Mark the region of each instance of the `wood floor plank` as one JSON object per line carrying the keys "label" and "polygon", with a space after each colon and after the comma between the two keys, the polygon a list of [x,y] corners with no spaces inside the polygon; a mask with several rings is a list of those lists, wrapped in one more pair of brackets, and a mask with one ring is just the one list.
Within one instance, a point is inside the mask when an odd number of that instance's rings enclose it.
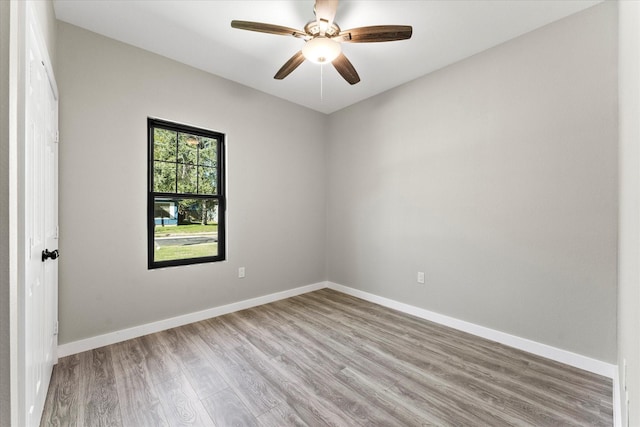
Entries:
{"label": "wood floor plank", "polygon": [[612,380],[602,377],[331,290],[325,289],[120,343],[61,359],[54,370],[41,426],[179,426],[183,425],[338,426],[376,425],[405,426],[611,426],[613,422]]}
{"label": "wood floor plank", "polygon": [[[407,382],[418,383],[423,387],[430,389],[434,397],[430,403],[433,415],[441,423],[448,419],[451,407],[459,408],[465,404],[469,396],[462,396],[458,393],[454,393],[446,389],[447,385],[438,377],[437,367],[430,361],[426,362],[421,370],[414,368],[410,362],[396,359],[392,354],[395,348],[386,348],[378,349],[366,340],[361,340],[368,349],[361,349],[357,351],[367,355],[369,364],[375,360],[377,364],[388,371],[394,372],[396,376]],[[479,408],[467,416],[466,422],[471,424],[488,423],[496,424],[497,422],[491,411]],[[458,411],[458,418],[464,418],[464,412]],[[300,308],[293,305],[292,310],[300,310]],[[454,373],[447,373],[450,377],[457,375]],[[306,309],[312,309],[308,305]],[[459,386],[465,386],[462,382]],[[325,321],[330,322],[330,318]],[[335,316],[331,317],[335,320]]]}
{"label": "wood floor plank", "polygon": [[[279,390],[283,395],[287,405],[293,412],[311,426],[343,426],[349,418],[344,412],[331,401],[315,392],[314,384],[308,384],[294,372],[281,363],[277,363],[281,356],[269,360],[264,353],[247,351],[242,354],[249,361],[259,370],[262,376],[268,380],[271,385]],[[237,350],[243,352],[242,347]]]}
{"label": "wood floor plank", "polygon": [[223,320],[224,316],[219,316],[221,317],[209,319],[192,325],[202,332],[202,336],[207,338],[207,342],[210,343],[215,344],[224,349],[232,349],[245,344],[247,340],[245,340],[225,324]]}
{"label": "wood floor plank", "polygon": [[78,385],[80,382],[80,357],[78,354],[62,359],[54,368],[44,411],[44,415],[40,425],[43,427],[73,426],[77,425],[78,421],[79,399],[83,392]]}
{"label": "wood floor plank", "polygon": [[185,376],[179,376],[159,385],[162,406],[171,427],[181,427],[185,426],[198,427],[216,427],[210,416]]}
{"label": "wood floor plank", "polygon": [[203,400],[203,404],[217,427],[238,426],[249,427],[258,425],[257,420],[244,405],[242,401],[235,395],[232,390],[228,388],[217,393]]}
{"label": "wood floor plank", "polygon": [[[323,334],[323,332],[327,331],[327,328],[323,327],[324,326],[319,324],[315,332],[319,335]],[[322,312],[335,318],[335,313],[328,312],[326,309]],[[304,360],[304,356],[299,355],[293,359],[297,360]],[[441,410],[442,415],[444,416],[449,412],[446,408]],[[325,363],[319,362],[318,361],[317,365],[326,366],[326,361],[322,361]],[[367,364],[369,368],[372,366],[371,361],[367,359]],[[384,369],[379,369],[378,372],[384,376]],[[486,416],[493,421],[493,417],[488,415]],[[326,340],[329,338],[325,335],[322,339]],[[334,342],[330,345],[334,346],[338,343]],[[301,307],[302,313],[306,307]],[[389,369],[389,366],[385,366],[384,368]],[[321,351],[318,353],[322,354],[323,352]],[[354,360],[352,356],[350,360]],[[308,305],[306,308],[309,309]],[[296,336],[299,337],[298,333]],[[436,421],[435,417],[433,420]],[[398,380],[396,379],[394,382]],[[287,310],[282,310],[285,311]]]}
{"label": "wood floor plank", "polygon": [[290,352],[291,356],[287,355],[280,356],[276,360],[302,380],[313,393],[331,402],[349,417],[349,424],[370,425],[392,425],[396,421],[382,409],[368,404],[366,400],[338,381],[333,380],[337,374],[323,370],[320,366],[314,366],[307,363],[304,356],[299,353]]}
{"label": "wood floor plank", "polygon": [[[453,364],[457,368],[454,374],[446,374],[451,376],[450,380],[456,377],[460,387],[468,387],[472,385],[477,385],[473,377],[476,371],[486,369],[488,364],[492,382],[499,382],[502,386],[506,387],[511,394],[518,393],[527,395],[529,400],[533,400],[545,408],[545,413],[552,410],[561,420],[566,412],[574,419],[582,420],[587,423],[592,424],[597,421],[589,414],[583,410],[588,406],[584,403],[581,408],[573,409],[562,405],[562,403],[553,397],[558,395],[548,394],[549,387],[530,387],[534,382],[542,383],[537,376],[528,374],[529,370],[525,370],[521,373],[511,371],[506,382],[504,377],[496,379],[501,370],[495,367],[495,362],[488,359],[480,360],[476,354],[472,357],[468,357],[456,366],[455,359],[449,358],[445,361],[449,365]],[[393,347],[391,343],[396,336],[387,332],[382,328],[370,329],[372,321],[370,318],[367,327],[358,329],[355,333],[362,334],[362,338],[373,343],[388,353],[394,352],[395,357],[405,358],[410,363],[422,368],[425,372],[430,368],[435,367],[432,358],[427,365],[422,365],[413,360],[413,352],[423,353],[428,350],[421,344],[404,341],[403,346]],[[298,298],[306,302],[305,307],[315,309],[309,302],[317,301],[317,295],[305,295]],[[350,320],[361,320],[352,317],[346,312],[338,322],[343,322],[347,327]],[[451,354],[463,355],[466,353],[457,348]],[[317,314],[326,312],[327,308],[325,303]],[[471,373],[471,377],[457,374],[465,372]],[[484,387],[475,387],[479,390],[484,390]],[[518,403],[526,406],[526,402],[520,402]],[[473,337],[476,341],[481,342],[477,337]],[[520,381],[512,381],[516,378]],[[503,360],[502,366],[506,365]],[[444,367],[438,366],[440,370]],[[473,365],[473,369],[468,368]]]}
{"label": "wood floor plank", "polygon": [[[322,343],[323,337],[319,335],[315,337],[311,336],[305,337],[301,330],[297,330],[295,335],[298,339],[294,342],[286,339],[286,334],[280,334],[278,328],[272,328],[272,337],[281,343],[281,350],[285,352],[283,356],[289,356],[296,362],[293,366],[297,378],[304,379],[307,384],[322,384],[324,379],[332,377],[338,381],[330,381],[326,397],[332,401],[346,413],[361,423],[369,425],[387,425],[394,422],[383,409],[368,407],[366,402],[360,401],[357,393],[353,393],[349,386],[342,383],[336,376],[349,363],[345,357],[337,358],[330,347]],[[294,329],[297,325],[287,324],[285,328]],[[315,394],[320,395],[317,389],[314,389]],[[281,356],[280,360],[286,360]]]}
{"label": "wood floor plank", "polygon": [[[225,348],[212,339],[209,329],[200,329],[199,334],[200,339],[208,348],[208,357],[216,367],[230,387],[256,417],[282,403],[281,395],[277,389],[272,389],[256,370],[245,362],[237,355],[236,346]],[[226,325],[221,326],[229,330]]]}
{"label": "wood floor plank", "polygon": [[160,398],[154,384],[143,376],[134,374],[135,375],[125,375],[117,377],[118,393],[121,409],[123,422],[123,426],[135,427],[140,426],[157,426],[170,427],[161,404]]}
{"label": "wood floor plank", "polygon": [[151,334],[136,338],[143,350],[144,360],[145,365],[153,382],[157,383],[164,382],[174,378],[179,375],[181,371],[179,366],[170,355],[159,338],[158,334]]}
{"label": "wood floor plank", "polygon": [[252,344],[256,348],[272,357],[278,356],[284,352],[280,341],[274,338],[274,334],[273,327],[257,320],[255,315],[255,311],[249,310],[243,310],[243,311],[225,316],[224,320],[229,327],[237,333],[242,335],[245,340]]}
{"label": "wood floor plank", "polygon": [[400,425],[406,425],[408,426],[433,424],[439,420],[434,417],[427,417],[424,413],[414,411],[409,407],[400,399],[395,398],[386,391],[390,388],[380,386],[375,377],[368,375],[369,373],[357,372],[351,368],[345,368],[337,374],[337,379],[348,385],[357,393],[377,407],[383,408],[397,420]]}
{"label": "wood floor plank", "polygon": [[179,366],[200,399],[208,397],[228,387],[228,385],[222,376],[218,371],[210,362],[206,354],[192,340],[189,335],[187,328],[176,328],[158,333],[159,339],[165,344],[166,348],[170,355]]}
{"label": "wood floor plank", "polygon": [[140,340],[134,339],[113,345],[114,372],[121,409],[123,425],[132,427],[143,426],[155,426],[170,427],[160,402],[158,391],[146,366],[144,352]]}
{"label": "wood floor plank", "polygon": [[[304,348],[314,349],[317,363],[331,364],[337,373],[347,366],[354,367],[359,367],[370,375],[376,378],[376,382],[383,388],[387,388],[394,384],[398,381],[398,377],[390,374],[387,368],[379,364],[374,363],[360,348],[357,350],[350,346],[350,342],[337,334],[333,330],[329,332],[326,327],[321,324],[313,324],[309,322],[297,322],[283,327],[284,336],[296,337],[291,342],[291,346],[300,345]],[[286,309],[281,309],[282,314],[286,314]]]}
{"label": "wood floor plank", "polygon": [[257,419],[258,424],[262,427],[307,427],[309,425],[287,406],[278,406],[259,416]]}
{"label": "wood floor plank", "polygon": [[85,391],[84,399],[84,414],[83,425],[101,427],[116,427],[122,425],[122,421],[119,398],[117,392],[110,347],[103,347],[80,354],[82,375],[80,389]]}

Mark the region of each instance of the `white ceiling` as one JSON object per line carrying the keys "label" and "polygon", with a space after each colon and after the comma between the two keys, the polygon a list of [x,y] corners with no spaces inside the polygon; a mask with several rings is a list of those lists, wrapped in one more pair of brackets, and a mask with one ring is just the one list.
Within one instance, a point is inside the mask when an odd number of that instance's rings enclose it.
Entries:
{"label": "white ceiling", "polygon": [[424,75],[598,3],[603,0],[390,0],[340,0],[335,22],[343,29],[363,26],[389,24],[413,26],[413,37],[409,40],[381,43],[343,44],[343,51],[359,73],[361,82],[351,87],[330,65],[320,66],[306,61],[283,81],[273,79],[274,74],[305,42],[297,38],[232,29],[229,24],[232,19],[263,22],[301,29],[313,18],[314,0],[160,0],[54,0],[55,13],[58,19],[167,57],[270,94],[324,113],[330,113]]}

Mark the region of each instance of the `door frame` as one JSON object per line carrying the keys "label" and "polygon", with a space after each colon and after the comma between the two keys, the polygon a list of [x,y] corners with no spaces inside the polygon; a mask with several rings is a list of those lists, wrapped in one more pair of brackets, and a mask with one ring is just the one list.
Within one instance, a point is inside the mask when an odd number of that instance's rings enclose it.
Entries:
{"label": "door frame", "polygon": [[[25,220],[25,189],[24,176],[25,172],[26,80],[28,69],[26,62],[27,34],[31,22],[36,33],[36,40],[43,57],[44,66],[56,99],[58,99],[58,91],[48,50],[44,43],[44,39],[32,1],[11,1],[9,7],[9,120],[9,323],[10,383],[10,399],[11,425],[25,425],[25,388],[24,381],[26,369],[25,338],[25,304],[24,291],[26,286],[25,267],[26,263]],[[57,354],[54,354],[54,362],[57,362]]]}

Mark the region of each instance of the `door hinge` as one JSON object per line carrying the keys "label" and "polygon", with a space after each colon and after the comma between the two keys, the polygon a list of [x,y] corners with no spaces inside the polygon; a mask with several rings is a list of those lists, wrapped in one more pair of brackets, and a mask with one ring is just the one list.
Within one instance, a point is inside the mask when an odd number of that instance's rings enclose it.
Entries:
{"label": "door hinge", "polygon": [[54,324],[54,328],[53,333],[54,335],[58,335],[59,322],[56,320]]}
{"label": "door hinge", "polygon": [[55,231],[55,237],[53,238],[58,239],[59,237],[59,226],[56,226]]}
{"label": "door hinge", "polygon": [[59,143],[59,131],[57,130],[56,129],[54,137],[54,141],[55,143]]}

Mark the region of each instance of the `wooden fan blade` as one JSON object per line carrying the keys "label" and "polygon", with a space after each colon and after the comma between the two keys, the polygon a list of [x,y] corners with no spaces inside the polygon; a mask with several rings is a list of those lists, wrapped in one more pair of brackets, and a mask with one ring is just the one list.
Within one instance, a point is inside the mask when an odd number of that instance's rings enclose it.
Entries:
{"label": "wooden fan blade", "polygon": [[330,28],[335,18],[336,13],[338,5],[338,0],[316,0],[314,11],[315,11],[316,19],[320,29],[320,35],[324,36],[326,30]]}
{"label": "wooden fan blade", "polygon": [[263,23],[257,22],[233,20],[231,23],[232,28],[265,33],[280,35],[289,35],[300,38],[305,38],[308,36],[305,32],[291,28],[277,25]]}
{"label": "wooden fan blade", "polygon": [[305,59],[301,51],[299,51],[290,58],[279,70],[274,77],[275,79],[282,80],[298,67],[300,65],[304,62]]}
{"label": "wooden fan blade", "polygon": [[338,72],[349,84],[354,85],[360,81],[360,77],[351,63],[342,52],[338,57],[332,61],[333,65]]}
{"label": "wooden fan blade", "polygon": [[379,42],[402,40],[411,38],[412,34],[412,26],[388,25],[384,25],[382,26],[373,26],[353,28],[353,29],[342,31],[335,37],[333,39],[338,41],[356,43]]}

